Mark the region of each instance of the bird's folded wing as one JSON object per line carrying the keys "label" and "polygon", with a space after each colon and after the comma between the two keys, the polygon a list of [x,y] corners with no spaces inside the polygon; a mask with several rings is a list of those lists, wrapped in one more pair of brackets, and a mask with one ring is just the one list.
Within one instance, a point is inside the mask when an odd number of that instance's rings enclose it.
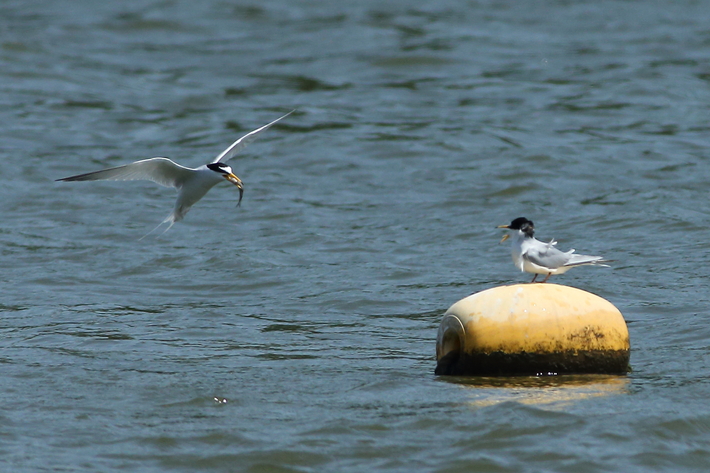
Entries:
{"label": "bird's folded wing", "polygon": [[106,180],[149,180],[161,185],[169,187],[181,187],[183,182],[195,171],[188,168],[181,166],[167,158],[157,157],[139,161],[126,165],[93,172],[68,177],[58,180],[63,181],[83,181]]}
{"label": "bird's folded wing", "polygon": [[546,244],[542,244],[528,250],[524,255],[531,263],[544,268],[555,269],[565,265],[571,256],[553,247]]}
{"label": "bird's folded wing", "polygon": [[575,254],[576,255],[570,255],[570,260],[565,264],[568,266],[572,266],[590,264],[596,264],[602,266],[608,266],[602,263],[609,262],[600,256],[595,256]]}
{"label": "bird's folded wing", "polygon": [[254,130],[240,138],[226,149],[211,162],[213,163],[222,162],[226,162],[237,154],[249,144],[257,138],[258,134],[266,130],[275,124],[293,113],[295,110],[292,111],[266,125]]}

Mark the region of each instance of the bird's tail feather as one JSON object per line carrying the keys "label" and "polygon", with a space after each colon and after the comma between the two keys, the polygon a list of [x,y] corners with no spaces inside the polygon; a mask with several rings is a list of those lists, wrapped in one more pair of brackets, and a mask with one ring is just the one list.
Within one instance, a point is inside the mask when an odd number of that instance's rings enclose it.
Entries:
{"label": "bird's tail feather", "polygon": [[607,263],[613,262],[613,260],[608,260],[598,256],[580,255],[573,255],[569,262],[565,266],[593,265],[608,267],[610,266]]}
{"label": "bird's tail feather", "polygon": [[159,228],[168,222],[169,224],[166,229],[154,238],[157,238],[167,232],[175,223],[179,219],[176,219],[175,213],[173,212],[148,233],[139,239],[139,242],[154,232]]}

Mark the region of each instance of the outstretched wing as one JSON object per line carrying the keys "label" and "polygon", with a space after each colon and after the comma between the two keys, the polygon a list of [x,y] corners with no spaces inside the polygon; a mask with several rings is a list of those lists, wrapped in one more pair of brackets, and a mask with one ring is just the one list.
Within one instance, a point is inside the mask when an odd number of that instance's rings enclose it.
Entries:
{"label": "outstretched wing", "polygon": [[268,124],[250,132],[237,140],[213,160],[212,163],[222,162],[226,162],[237,154],[256,138],[258,134],[266,130],[275,124],[293,113],[295,110],[292,111]]}
{"label": "outstretched wing", "polygon": [[179,188],[190,176],[195,171],[189,168],[184,167],[167,158],[161,157],[157,157],[138,161],[130,164],[98,171],[58,179],[58,181],[84,181],[107,180],[149,180],[163,186]]}

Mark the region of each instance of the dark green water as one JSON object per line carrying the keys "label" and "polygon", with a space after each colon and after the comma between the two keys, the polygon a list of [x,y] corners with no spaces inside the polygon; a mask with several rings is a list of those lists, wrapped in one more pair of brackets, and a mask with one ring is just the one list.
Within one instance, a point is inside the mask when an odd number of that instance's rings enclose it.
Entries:
{"label": "dark green water", "polygon": [[[439,2],[426,6],[412,2],[93,2],[0,2],[0,334],[0,464],[2,471],[429,472],[702,472],[710,470],[709,187],[710,165],[710,9],[705,2]],[[534,220],[540,239],[557,238],[560,248],[616,259],[613,268],[580,268],[553,279],[603,296],[621,309],[630,327],[633,371],[629,376],[498,379],[450,379],[433,376],[435,340],[440,317],[451,304],[475,291],[530,279],[515,269],[495,227],[520,215]],[[139,240],[173,208],[174,191],[146,183],[57,183],[56,178],[162,155],[191,167],[206,163],[239,136],[295,108],[299,110],[230,162],[247,187],[243,204],[236,209],[237,191],[227,184],[216,187],[164,236]]]}

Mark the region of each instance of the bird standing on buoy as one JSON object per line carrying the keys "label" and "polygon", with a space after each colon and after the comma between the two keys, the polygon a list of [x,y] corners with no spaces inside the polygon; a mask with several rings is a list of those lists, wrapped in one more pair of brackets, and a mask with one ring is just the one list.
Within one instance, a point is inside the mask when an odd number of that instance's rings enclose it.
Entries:
{"label": "bird standing on buoy", "polygon": [[515,265],[523,272],[533,273],[534,277],[531,282],[535,282],[538,275],[544,274],[545,278],[542,283],[546,282],[551,275],[563,274],[573,267],[585,265],[595,265],[609,267],[605,264],[611,261],[598,256],[574,254],[575,249],[563,252],[554,247],[558,243],[552,239],[548,244],[534,238],[534,226],[533,222],[523,217],[515,218],[509,225],[501,225],[497,228],[504,228],[509,230],[513,233],[508,233],[501,239],[500,244],[512,236],[512,258]]}

